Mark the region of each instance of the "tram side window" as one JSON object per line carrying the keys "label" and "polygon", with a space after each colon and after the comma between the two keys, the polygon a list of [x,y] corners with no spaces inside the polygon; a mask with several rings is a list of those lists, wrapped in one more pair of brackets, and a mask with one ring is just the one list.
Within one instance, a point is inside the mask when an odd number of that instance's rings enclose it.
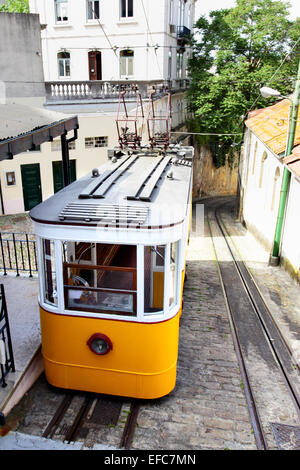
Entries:
{"label": "tram side window", "polygon": [[171,243],[170,250],[170,288],[169,307],[173,306],[176,302],[176,294],[177,278],[178,250],[178,242],[174,243]]}
{"label": "tram side window", "polygon": [[54,243],[50,240],[44,239],[42,243],[43,243],[43,252],[44,274],[44,302],[53,305],[57,305],[57,292],[56,277],[55,260],[55,256]]}
{"label": "tram side window", "polygon": [[65,309],[88,311],[98,313],[109,313],[136,316],[136,246],[126,245],[107,244],[83,242],[78,244],[74,242],[64,242],[64,256],[63,267],[65,302]]}
{"label": "tram side window", "polygon": [[145,246],[144,249],[144,310],[145,314],[149,314],[163,311],[164,299],[164,269],[165,247],[164,245],[159,245],[157,246]]}

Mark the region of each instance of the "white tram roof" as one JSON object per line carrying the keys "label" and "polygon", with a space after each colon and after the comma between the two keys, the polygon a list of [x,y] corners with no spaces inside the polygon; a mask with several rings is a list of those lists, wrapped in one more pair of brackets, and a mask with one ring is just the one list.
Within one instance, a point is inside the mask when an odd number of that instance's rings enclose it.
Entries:
{"label": "white tram roof", "polygon": [[62,226],[109,227],[144,229],[160,229],[177,225],[183,223],[187,214],[187,207],[190,197],[192,181],[192,164],[194,152],[193,147],[171,146],[166,152],[152,151],[148,149],[136,151],[108,151],[109,156],[118,155],[108,160],[106,164],[98,168],[96,174],[94,170],[87,175],[77,180],[31,210],[30,215],[33,221],[42,224]]}

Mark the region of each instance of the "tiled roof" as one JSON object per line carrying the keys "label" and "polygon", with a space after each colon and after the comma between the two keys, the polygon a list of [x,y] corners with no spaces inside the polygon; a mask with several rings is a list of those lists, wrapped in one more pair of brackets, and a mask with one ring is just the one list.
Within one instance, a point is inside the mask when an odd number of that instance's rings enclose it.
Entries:
{"label": "tiled roof", "polygon": [[[279,155],[285,151],[287,139],[287,130],[289,111],[291,103],[288,99],[284,99],[273,105],[263,109],[252,111],[254,112],[249,113],[249,118],[245,121],[246,126],[252,130],[254,134],[262,140],[275,154]],[[297,124],[294,142],[295,147],[300,144],[300,118],[299,116]]]}
{"label": "tiled roof", "polygon": [[300,145],[299,145],[295,147],[294,148],[291,155],[284,158],[283,161],[288,167],[290,170],[292,172],[298,176],[300,179]]}

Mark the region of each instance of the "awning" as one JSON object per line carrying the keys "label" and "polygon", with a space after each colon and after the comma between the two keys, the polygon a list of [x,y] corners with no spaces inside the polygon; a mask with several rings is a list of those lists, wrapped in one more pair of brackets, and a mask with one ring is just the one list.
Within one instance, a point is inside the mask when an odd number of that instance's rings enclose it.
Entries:
{"label": "awning", "polygon": [[71,116],[39,108],[35,108],[23,105],[14,104],[0,104],[0,160],[12,159],[14,155],[33,149],[42,143],[52,141],[53,139],[79,127],[77,116]]}

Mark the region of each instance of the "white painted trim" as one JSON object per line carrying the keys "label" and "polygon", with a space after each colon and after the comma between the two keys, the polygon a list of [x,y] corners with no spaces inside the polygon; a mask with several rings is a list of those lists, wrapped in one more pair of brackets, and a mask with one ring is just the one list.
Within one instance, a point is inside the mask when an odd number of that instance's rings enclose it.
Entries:
{"label": "white painted trim", "polygon": [[165,251],[164,278],[164,301],[163,306],[164,304],[164,311],[166,314],[169,310],[169,303],[170,283],[170,243],[167,243],[165,247]]}
{"label": "white painted trim", "polygon": [[43,276],[44,270],[42,264],[43,253],[42,246],[42,240],[41,238],[37,236],[36,238],[37,256],[38,275],[39,285],[39,290],[38,299],[39,303],[42,303],[42,299],[44,298],[44,274]]}
{"label": "white painted trim", "polygon": [[126,228],[128,229],[119,229],[114,227],[106,228],[83,226],[41,224],[34,221],[34,228],[36,235],[46,239],[57,240],[92,242],[96,242],[117,244],[141,244],[149,246],[157,245],[161,245],[181,239],[185,231],[185,226],[188,222],[187,218],[176,226],[159,229],[139,229],[141,230]]}
{"label": "white painted trim", "polygon": [[138,321],[143,321],[144,313],[144,246],[142,245],[137,245],[137,317]]}
{"label": "white painted trim", "polygon": [[63,266],[62,262],[63,256],[63,249],[62,242],[57,240],[54,241],[55,250],[55,254],[56,276],[56,285],[58,300],[58,308],[60,311],[64,311],[65,307],[64,302],[64,292],[63,271]]}

